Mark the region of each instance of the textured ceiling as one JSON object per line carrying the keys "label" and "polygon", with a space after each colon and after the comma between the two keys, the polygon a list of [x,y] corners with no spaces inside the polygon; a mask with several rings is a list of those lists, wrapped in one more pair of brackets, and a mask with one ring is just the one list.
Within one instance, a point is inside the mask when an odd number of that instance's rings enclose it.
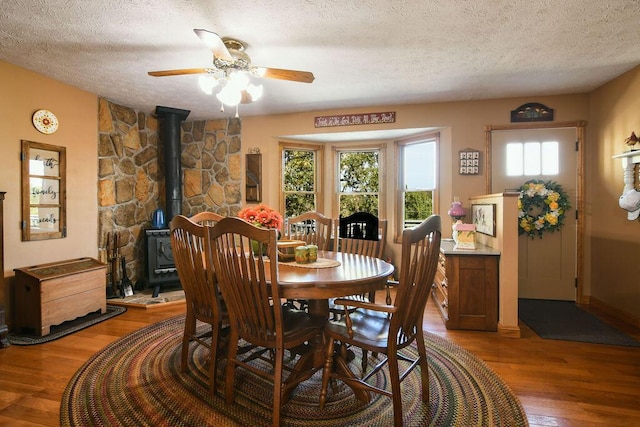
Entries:
{"label": "textured ceiling", "polygon": [[417,0],[409,1],[369,0],[261,0],[214,1],[210,0],[11,0],[4,0],[0,9],[0,59],[37,72],[147,113],[159,105],[190,110],[189,120],[231,116],[235,111],[220,112],[218,100],[199,91],[197,76],[149,77],[146,71],[211,66],[211,54],[192,30],[202,28],[245,41],[254,65],[312,71],[317,79],[311,84],[261,79],[266,91],[259,102],[239,107],[241,116],[368,106],[589,92],[640,63],[640,1],[588,0]]}

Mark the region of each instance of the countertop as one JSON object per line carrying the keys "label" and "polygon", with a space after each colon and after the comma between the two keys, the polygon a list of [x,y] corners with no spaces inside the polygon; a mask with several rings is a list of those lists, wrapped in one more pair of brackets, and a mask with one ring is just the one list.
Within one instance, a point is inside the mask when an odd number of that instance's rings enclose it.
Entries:
{"label": "countertop", "polygon": [[500,251],[490,247],[480,244],[476,242],[476,249],[456,249],[453,239],[441,239],[441,245],[440,250],[443,254],[448,255],[469,255],[498,256],[500,255]]}

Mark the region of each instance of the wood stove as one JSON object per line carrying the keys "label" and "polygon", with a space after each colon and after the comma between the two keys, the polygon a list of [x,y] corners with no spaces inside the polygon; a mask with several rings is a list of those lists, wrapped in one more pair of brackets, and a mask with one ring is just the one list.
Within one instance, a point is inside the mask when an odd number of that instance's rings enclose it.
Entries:
{"label": "wood stove", "polygon": [[179,280],[172,252],[169,229],[147,229],[145,232],[145,243],[147,259],[146,272],[147,282],[148,286],[153,287],[153,297],[157,297],[163,285],[174,284],[179,284]]}
{"label": "wood stove", "polygon": [[[181,122],[185,120],[190,111],[160,106],[156,106],[156,116],[162,120],[160,137],[163,143],[165,180],[166,218],[168,224],[175,215],[181,214],[182,200],[181,140],[180,136]],[[153,286],[153,297],[158,296],[162,285],[179,282],[178,276],[173,258],[170,237],[170,231],[168,228],[146,230],[145,238],[147,263],[146,270],[147,286]]]}

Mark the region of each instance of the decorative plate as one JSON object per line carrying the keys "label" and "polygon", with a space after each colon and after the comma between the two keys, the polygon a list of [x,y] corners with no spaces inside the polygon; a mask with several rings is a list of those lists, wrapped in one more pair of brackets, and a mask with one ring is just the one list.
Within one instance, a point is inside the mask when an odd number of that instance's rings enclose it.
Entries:
{"label": "decorative plate", "polygon": [[35,127],[38,131],[44,134],[51,134],[55,132],[58,128],[59,123],[57,118],[52,112],[45,109],[37,110],[33,115],[32,120]]}

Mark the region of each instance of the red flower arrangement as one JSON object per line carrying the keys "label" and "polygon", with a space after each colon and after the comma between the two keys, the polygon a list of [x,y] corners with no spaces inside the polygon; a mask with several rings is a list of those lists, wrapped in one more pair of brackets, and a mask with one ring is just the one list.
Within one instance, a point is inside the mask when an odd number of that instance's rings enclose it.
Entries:
{"label": "red flower arrangement", "polygon": [[261,204],[254,207],[248,207],[244,208],[238,212],[237,216],[251,223],[256,226],[268,228],[280,229],[283,223],[283,219],[280,213],[273,209],[263,204]]}

